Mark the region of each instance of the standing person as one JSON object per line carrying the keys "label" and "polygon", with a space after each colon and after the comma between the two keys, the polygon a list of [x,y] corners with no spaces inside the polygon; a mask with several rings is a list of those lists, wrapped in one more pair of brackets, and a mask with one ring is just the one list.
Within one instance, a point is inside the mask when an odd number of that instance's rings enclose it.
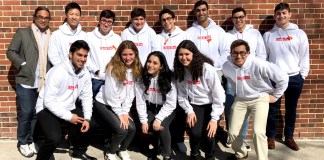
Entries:
{"label": "standing person", "polygon": [[175,110],[177,102],[177,91],[173,82],[172,81],[172,73],[168,66],[167,61],[163,53],[158,51],[153,51],[155,52],[150,53],[144,66],[142,74],[142,83],[137,83],[136,88],[136,106],[138,113],[140,121],[142,125],[141,129],[144,134],[149,134],[149,132],[154,132],[150,139],[152,143],[154,148],[151,152],[148,157],[149,160],[157,160],[159,148],[161,148],[161,153],[163,157],[163,160],[171,160],[171,137],[169,129],[169,126],[175,116]]}
{"label": "standing person", "polygon": [[[250,50],[250,54],[264,60],[266,60],[267,56],[265,49],[265,47],[262,36],[258,30],[253,28],[253,25],[249,24],[246,24],[246,21],[247,17],[245,9],[241,7],[237,7],[232,10],[232,16],[231,18],[234,25],[233,29],[228,32],[228,34],[232,41],[239,39],[242,39],[249,43]],[[227,82],[226,87],[226,93],[225,112],[225,116],[227,129],[228,131],[229,118],[231,107],[233,103],[234,99],[234,94],[235,93],[231,92],[232,88],[231,84]],[[248,131],[249,117],[244,124],[244,129],[242,135],[244,140],[246,139],[246,135]],[[251,149],[249,145],[245,140],[244,142],[249,152]],[[226,145],[226,146],[230,147],[231,143],[228,138]]]}
{"label": "standing person", "polygon": [[40,6],[35,9],[33,16],[33,22],[30,27],[17,29],[16,33],[11,42],[6,53],[8,58],[18,70],[15,81],[16,85],[17,104],[20,111],[18,117],[18,121],[17,136],[18,142],[17,146],[20,153],[26,157],[31,157],[37,153],[38,146],[34,141],[34,131],[37,119],[35,112],[35,108],[38,95],[44,83],[46,72],[50,69],[50,64],[48,60],[47,54],[50,36],[49,21],[51,18],[49,9],[43,6]]}
{"label": "standing person", "polygon": [[131,12],[131,25],[122,32],[121,35],[122,40],[128,40],[133,41],[138,49],[139,53],[139,56],[142,64],[145,64],[146,58],[150,52],[158,50],[157,46],[158,47],[156,34],[154,30],[150,27],[148,25],[146,22],[146,14],[144,9],[140,8],[134,8]]}
{"label": "standing person", "polygon": [[208,13],[208,2],[199,0],[194,5],[194,15],[196,19],[193,23],[191,27],[186,31],[192,39],[195,44],[201,53],[212,59],[214,63],[214,67],[218,70],[218,74],[220,79],[222,74],[220,71],[223,63],[225,62],[227,57],[229,53],[230,44],[227,37],[226,32],[211,19],[209,18]]}
{"label": "standing person", "polygon": [[66,18],[61,26],[58,27],[60,28],[52,33],[50,40],[49,49],[48,53],[49,59],[52,65],[56,65],[61,63],[63,61],[69,61],[69,50],[72,43],[77,40],[84,40],[86,34],[82,29],[81,25],[79,23],[81,16],[81,8],[78,3],[72,2],[65,6],[65,12]]}
{"label": "standing person", "polygon": [[[268,156],[267,139],[265,134],[266,130],[266,124],[269,107],[269,102],[272,103],[281,97],[288,84],[288,75],[277,67],[277,66],[264,60],[257,58],[252,54],[250,56],[250,47],[246,41],[240,39],[234,41],[231,46],[231,56],[228,57],[228,61],[223,64],[223,71],[224,75],[235,88],[235,99],[232,107],[231,108],[231,113],[229,129],[229,136],[231,141],[233,142],[232,147],[235,153],[235,157],[238,159],[246,159],[248,155],[247,149],[244,143],[242,127],[244,127],[244,123],[251,113],[253,120],[253,142],[255,147],[258,160],[267,160]],[[270,79],[271,80],[276,83],[276,87],[272,87]]]}
{"label": "standing person", "polygon": [[132,105],[133,100],[135,96],[135,81],[140,79],[141,77],[142,66],[139,57],[139,53],[135,45],[132,41],[124,40],[119,46],[115,54],[111,60],[108,64],[106,68],[106,77],[104,85],[102,85],[100,90],[95,99],[94,105],[94,109],[96,110],[112,132],[112,138],[108,149],[105,154],[105,160],[116,160],[115,154],[118,150],[118,156],[123,160],[130,160],[130,156],[126,151],[134,136],[136,131],[136,128],[133,120],[130,116],[129,112]]}
{"label": "standing person", "polygon": [[88,32],[85,39],[89,45],[90,49],[89,56],[89,60],[87,63],[87,67],[90,72],[92,76],[92,84],[93,96],[94,98],[99,91],[100,87],[104,84],[105,78],[105,68],[115,53],[118,47],[121,42],[121,37],[115,33],[112,28],[115,21],[115,13],[110,10],[103,10],[100,14],[98,25],[92,32]]}
{"label": "standing person", "polygon": [[[37,155],[37,160],[46,160],[50,158],[58,145],[59,145],[62,139],[61,121],[68,122],[69,130],[69,137],[73,146],[72,151],[73,149],[72,159],[79,160],[79,159],[86,160],[95,160],[97,159],[86,154],[87,147],[89,146],[92,135],[91,135],[89,130],[90,126],[90,121],[92,114],[92,98],[91,75],[84,67],[87,59],[89,48],[88,44],[82,40],[76,40],[71,46],[69,52],[69,61],[65,61],[53,67],[46,76],[46,81],[44,86],[39,95],[36,106],[37,117],[45,136],[44,144],[41,146]],[[82,108],[75,105],[77,98],[81,100],[82,104]]]}
{"label": "standing person", "polygon": [[[291,15],[289,4],[283,2],[276,5],[274,12],[274,15],[276,22],[274,26],[270,31],[266,32],[263,36],[268,56],[268,61],[277,65],[289,75],[289,81],[287,90],[285,92],[285,126],[284,128],[285,144],[293,150],[299,150],[299,148],[294,139],[293,140],[296,118],[296,110],[299,98],[303,87],[304,81],[308,74],[310,66],[309,61],[309,44],[307,36],[303,30],[299,29],[297,25],[289,22]],[[282,99],[280,97],[277,102],[270,104],[267,126],[268,148],[273,150],[275,147],[275,143],[274,139],[276,135],[275,123],[276,121],[276,115]]]}
{"label": "standing person", "polygon": [[177,80],[178,96],[179,105],[184,109],[187,115],[187,122],[190,128],[190,132],[189,136],[190,140],[191,155],[191,159],[199,159],[200,152],[199,151],[202,133],[207,138],[205,152],[205,159],[214,159],[215,147],[215,136],[217,128],[217,122],[224,109],[223,103],[224,91],[218,76],[216,69],[212,66],[213,64],[212,60],[206,56],[200,53],[200,52],[193,42],[189,40],[184,40],[177,47],[174,63],[174,71],[175,79]]}
{"label": "standing person", "polygon": [[[160,51],[164,54],[168,64],[168,65],[172,71],[173,70],[173,66],[176,48],[183,40],[190,39],[187,33],[182,30],[177,26],[175,25],[176,19],[174,12],[169,9],[164,9],[160,11],[159,16],[160,21],[163,27],[162,33],[158,34],[159,45]],[[178,105],[177,104],[176,111],[176,115],[174,120],[171,124],[171,128],[172,144],[173,146],[177,146],[180,152],[185,153],[187,149],[184,143],[185,123],[186,125],[185,118],[186,116],[183,109]]]}

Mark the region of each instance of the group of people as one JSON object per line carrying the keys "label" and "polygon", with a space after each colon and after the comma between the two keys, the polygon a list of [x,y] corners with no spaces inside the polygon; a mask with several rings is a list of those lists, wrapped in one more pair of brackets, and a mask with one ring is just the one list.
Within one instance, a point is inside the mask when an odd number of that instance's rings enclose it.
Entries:
{"label": "group of people", "polygon": [[[181,152],[186,152],[183,138],[185,127],[189,126],[190,159],[200,159],[200,140],[205,139],[205,159],[215,159],[215,136],[220,118],[225,109],[226,126],[228,130],[228,138],[226,145],[234,150],[233,159],[246,159],[251,148],[245,141],[250,114],[253,120],[252,125],[254,147],[259,160],[268,160],[268,149],[275,149],[276,124],[275,116],[280,105],[281,97],[285,93],[285,145],[294,150],[300,150],[293,138],[296,118],[296,110],[303,83],[309,71],[309,46],[307,36],[296,24],[290,23],[291,12],[288,4],[283,2],[276,5],[274,12],[275,26],[262,36],[259,31],[246,23],[247,15],[245,9],[241,7],[233,9],[231,19],[235,27],[227,33],[208,16],[209,7],[207,1],[197,1],[194,5],[195,20],[190,28],[184,31],[175,25],[176,17],[173,11],[166,9],[160,10],[159,19],[163,28],[161,33],[157,34],[146,22],[146,14],[143,8],[134,8],[131,12],[131,24],[119,35],[112,31],[116,16],[112,10],[104,10],[100,13],[98,24],[92,32],[84,32],[79,22],[81,17],[81,7],[75,2],[68,3],[65,8],[66,19],[58,29],[52,33],[49,29],[50,12],[46,7],[40,6],[35,10],[31,27],[17,29],[7,51],[7,57],[17,69],[16,84],[17,104],[20,110],[18,117],[17,146],[20,153],[27,158],[37,155],[37,160],[46,160],[50,158],[63,137],[61,124],[65,123],[69,126],[68,137],[71,143],[71,159],[97,159],[85,153],[93,135],[92,122],[96,115],[112,134],[109,146],[105,153],[104,160],[115,160],[117,156],[124,160],[131,160],[127,150],[135,135],[137,127],[130,112],[132,106],[136,107],[140,124],[140,132],[149,136],[153,147],[147,157],[154,160],[160,153],[164,160],[171,160],[172,153],[171,146],[175,145]],[[34,139],[36,120],[45,135],[44,143],[39,148]]]}

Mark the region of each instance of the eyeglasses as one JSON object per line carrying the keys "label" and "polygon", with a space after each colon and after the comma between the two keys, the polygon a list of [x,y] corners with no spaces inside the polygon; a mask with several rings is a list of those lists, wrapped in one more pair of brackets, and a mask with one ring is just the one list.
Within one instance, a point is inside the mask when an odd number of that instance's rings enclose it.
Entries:
{"label": "eyeglasses", "polygon": [[246,17],[244,16],[240,16],[238,17],[230,17],[233,19],[238,20],[242,20]]}
{"label": "eyeglasses", "polygon": [[35,19],[39,21],[46,20],[44,21],[48,21],[50,18],[50,17],[36,16]]}
{"label": "eyeglasses", "polygon": [[164,19],[161,19],[161,22],[167,22],[168,20],[168,22],[172,19],[174,18],[172,17],[168,17]]}
{"label": "eyeglasses", "polygon": [[113,21],[111,20],[107,20],[103,19],[99,21],[103,24],[107,24],[109,25],[113,24]]}
{"label": "eyeglasses", "polygon": [[249,52],[245,51],[242,51],[240,52],[232,52],[231,55],[233,57],[238,57],[239,54],[242,58],[244,56]]}

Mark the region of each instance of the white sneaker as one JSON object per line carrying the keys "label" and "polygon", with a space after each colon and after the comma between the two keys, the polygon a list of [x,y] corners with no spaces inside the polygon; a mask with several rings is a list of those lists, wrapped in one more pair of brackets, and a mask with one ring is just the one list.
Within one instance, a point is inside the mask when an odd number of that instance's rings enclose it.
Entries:
{"label": "white sneaker", "polygon": [[104,160],[117,160],[115,156],[115,154],[112,154],[106,153],[104,157]]}
{"label": "white sneaker", "polygon": [[25,145],[20,145],[18,149],[20,153],[24,156],[29,158],[33,156],[34,155],[33,150],[32,152],[27,144]]}
{"label": "white sneaker", "polygon": [[185,153],[186,153],[187,149],[186,144],[185,146],[184,142],[181,142],[177,143],[177,146],[180,152]]}
{"label": "white sneaker", "polygon": [[130,157],[130,155],[126,152],[128,151],[120,151],[119,153],[118,151],[118,156],[123,160],[131,160]]}
{"label": "white sneaker", "polygon": [[232,142],[231,143],[230,139],[228,135],[227,140],[225,145],[227,148],[231,148]]}
{"label": "white sneaker", "polygon": [[39,148],[38,144],[33,142],[34,143],[29,144],[29,149],[35,154],[37,154],[39,149]]}
{"label": "white sneaker", "polygon": [[248,141],[247,143],[244,139],[243,142],[245,145],[248,152],[252,151],[251,150],[251,148],[249,144],[248,145]]}

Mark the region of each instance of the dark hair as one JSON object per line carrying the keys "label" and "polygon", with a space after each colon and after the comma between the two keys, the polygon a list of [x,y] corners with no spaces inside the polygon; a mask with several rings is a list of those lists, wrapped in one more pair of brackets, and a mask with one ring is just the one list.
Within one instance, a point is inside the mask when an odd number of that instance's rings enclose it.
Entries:
{"label": "dark hair", "polygon": [[132,19],[136,17],[142,16],[142,17],[146,18],[146,14],[144,9],[140,8],[134,8],[131,12],[131,17]]}
{"label": "dark hair", "polygon": [[99,20],[100,21],[102,17],[108,18],[112,18],[114,23],[115,21],[115,13],[113,11],[109,10],[102,10],[102,13],[101,11]]}
{"label": "dark hair", "polygon": [[208,3],[207,2],[203,0],[201,0],[197,1],[194,5],[194,10],[200,6],[202,5],[206,5],[206,6],[208,10]]}
{"label": "dark hair", "polygon": [[239,12],[243,12],[245,16],[246,14],[246,12],[244,8],[242,7],[236,7],[238,8],[234,8],[232,11],[232,17],[235,13]]}
{"label": "dark hair", "polygon": [[51,19],[51,15],[49,9],[47,7],[43,6],[40,6],[36,8],[33,15],[33,24],[35,21],[36,16],[39,11],[44,10],[48,12],[49,14],[50,19]]}
{"label": "dark hair", "polygon": [[275,8],[274,12],[278,12],[276,11],[287,9],[290,13],[290,8],[288,3],[284,2],[280,2],[282,3],[277,4]]}
{"label": "dark hair", "polygon": [[90,49],[88,43],[83,40],[78,40],[73,43],[72,44],[70,48],[69,52],[73,53],[80,49],[83,49],[88,51],[89,53]]}
{"label": "dark hair", "polygon": [[165,101],[166,99],[166,94],[171,90],[172,72],[171,70],[170,70],[165,57],[163,53],[159,51],[154,51],[149,54],[145,63],[144,67],[142,71],[142,80],[144,84],[145,88],[145,94],[147,94],[147,91],[149,88],[152,76],[152,75],[149,74],[147,70],[147,62],[150,57],[154,55],[154,56],[158,57],[159,60],[162,68],[160,70],[158,77],[158,83],[160,91],[162,95],[162,101]]}
{"label": "dark hair", "polygon": [[65,7],[65,14],[67,14],[70,9],[78,9],[80,12],[81,15],[81,8],[79,4],[75,2],[70,2],[72,3],[68,3]]}
{"label": "dark hair", "polygon": [[239,40],[235,40],[234,43],[233,41],[230,47],[230,52],[231,54],[234,49],[235,48],[239,46],[244,45],[246,49],[246,51],[248,51],[249,53],[250,49],[250,48],[247,42],[241,39],[237,39]]}
{"label": "dark hair", "polygon": [[175,79],[179,79],[180,82],[184,80],[184,77],[185,69],[182,63],[180,62],[178,57],[180,48],[181,49],[186,49],[193,53],[193,57],[192,60],[189,65],[189,69],[192,76],[192,80],[195,81],[200,77],[203,75],[203,65],[205,62],[210,64],[213,65],[213,61],[209,58],[200,52],[196,46],[192,41],[188,40],[183,40],[178,46],[176,50],[174,62],[174,75]]}
{"label": "dark hair", "polygon": [[159,19],[161,22],[161,16],[166,13],[171,15],[172,18],[175,18],[175,13],[171,10],[166,8],[162,10],[161,10],[159,14]]}

